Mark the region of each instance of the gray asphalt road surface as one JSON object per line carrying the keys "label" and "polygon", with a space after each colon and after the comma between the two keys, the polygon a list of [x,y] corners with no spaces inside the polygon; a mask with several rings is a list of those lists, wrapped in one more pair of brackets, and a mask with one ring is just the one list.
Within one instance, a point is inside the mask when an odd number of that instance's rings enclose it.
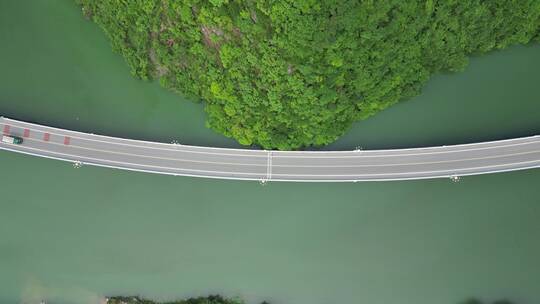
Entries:
{"label": "gray asphalt road surface", "polygon": [[1,117],[0,122],[0,129],[5,134],[22,137],[25,141],[20,145],[0,143],[0,149],[37,156],[72,162],[77,165],[93,165],[121,169],[162,174],[216,178],[267,181],[296,181],[300,182],[317,181],[335,182],[350,181],[375,181],[457,177],[471,175],[536,168],[540,167],[540,136],[535,136],[480,143],[436,147],[386,150],[330,151],[275,151],[202,147],[132,140],[78,132],[24,122]]}

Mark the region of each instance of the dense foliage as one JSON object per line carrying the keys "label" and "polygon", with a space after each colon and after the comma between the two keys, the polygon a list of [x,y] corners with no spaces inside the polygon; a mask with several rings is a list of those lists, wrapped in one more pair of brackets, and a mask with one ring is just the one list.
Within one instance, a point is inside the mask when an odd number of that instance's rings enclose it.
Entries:
{"label": "dense foliage", "polygon": [[205,100],[209,127],[246,145],[256,144],[266,148],[293,149],[311,145],[324,145],[337,139],[354,121],[368,117],[402,99],[416,95],[432,74],[439,71],[460,71],[467,65],[469,54],[478,54],[516,44],[525,44],[540,39],[540,1],[536,0],[353,0],[104,0],[76,0],[82,5],[83,13],[101,26],[110,38],[114,49],[124,56],[135,75],[143,79],[158,79],[166,88]]}
{"label": "dense foliage", "polygon": [[185,300],[181,300],[165,302],[157,302],[135,296],[127,297],[114,297],[108,298],[107,304],[243,304],[244,302],[237,300],[231,299],[227,299],[217,295],[211,296],[194,298],[190,298]]}

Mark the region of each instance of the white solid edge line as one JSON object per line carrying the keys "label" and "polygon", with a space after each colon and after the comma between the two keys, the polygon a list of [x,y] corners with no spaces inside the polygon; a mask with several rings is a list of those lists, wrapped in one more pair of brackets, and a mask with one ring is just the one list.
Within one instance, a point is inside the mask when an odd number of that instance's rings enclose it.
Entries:
{"label": "white solid edge line", "polygon": [[[134,167],[141,167],[158,168],[170,170],[186,171],[199,172],[214,173],[229,174],[252,175],[256,175],[260,173],[240,172],[218,171],[209,170],[189,169],[162,166],[142,164],[138,164],[134,163],[100,159],[86,156],[80,156],[59,152],[52,152],[47,150],[43,150],[38,148],[33,148],[25,145],[24,149],[46,152],[48,154],[64,156],[68,158],[63,158],[59,157],[58,159],[66,160],[71,162],[80,161],[83,163],[87,163],[84,159],[87,159],[98,162],[108,163],[112,163],[126,165],[130,165]],[[21,149],[6,148],[3,144],[0,149],[24,153],[25,151]],[[36,153],[30,153],[33,155],[40,156],[40,154]],[[130,168],[128,167],[117,167],[120,168]],[[265,175],[266,172],[260,174]]]}
{"label": "white solid edge line", "polygon": [[[68,148],[66,149],[72,148],[99,152],[107,154],[112,154],[168,161],[174,161],[194,163],[239,166],[254,166],[267,167],[269,166],[268,162],[270,161],[271,167],[296,168],[355,168],[378,167],[403,166],[438,164],[462,162],[476,160],[483,160],[501,158],[538,153],[540,150],[536,150],[524,152],[498,155],[486,157],[464,158],[458,158],[453,160],[422,162],[401,163],[383,164],[355,165],[273,165],[271,159],[268,161],[268,158],[271,152],[267,155],[267,161],[266,164],[237,163],[221,162],[175,158],[151,156],[144,154],[135,154],[122,152],[118,152],[113,150],[104,150],[74,145],[66,146],[62,144],[53,142],[48,142],[48,144]],[[81,155],[71,154],[42,149],[25,145],[20,147],[20,149],[29,148],[51,154],[58,153],[62,153],[66,155],[70,155],[75,158],[78,157],[87,157]],[[28,140],[41,143],[41,141],[34,139],[26,139]],[[103,161],[109,161],[106,159],[100,159]],[[335,159],[339,159],[339,157],[335,157]]]}
{"label": "white solid edge line", "polygon": [[[512,139],[526,141],[521,143],[501,145],[511,140],[506,140],[477,143],[480,145],[488,144],[492,145],[500,144],[495,146],[476,148],[469,148],[461,150],[452,150],[456,148],[460,148],[465,145],[442,146],[405,149],[381,150],[345,151],[273,151],[275,158],[334,158],[338,156],[341,158],[372,158],[387,157],[424,156],[440,154],[454,153],[505,148],[540,143],[535,141],[527,141],[538,137],[534,136],[518,138]],[[256,155],[246,154],[233,154],[212,152],[185,150],[180,147],[188,148],[193,146],[160,143],[134,140],[118,138],[66,130],[62,130],[66,132],[72,132],[84,135],[91,138],[72,136],[68,136],[81,141],[98,142],[113,145],[118,145],[135,147],[141,149],[150,149],[163,151],[182,152],[196,154],[206,154],[222,156],[240,157],[251,157],[266,158],[266,152],[269,150],[240,150],[248,152],[253,151],[258,153]],[[173,148],[160,148],[149,146],[145,146],[93,139],[90,137],[106,137],[112,139],[119,139],[125,141],[129,141],[142,142],[146,144],[155,144],[166,145]],[[433,151],[429,152],[421,151],[417,153],[400,154],[401,151],[416,150],[426,150],[429,149],[445,149],[448,151]],[[47,132],[43,130],[33,129],[27,128],[23,126],[14,126],[16,127],[63,137],[68,135],[64,134]],[[335,152],[344,152],[353,153],[356,155],[319,155],[322,153],[332,153]],[[391,151],[395,154],[387,154],[367,155],[381,152]],[[297,154],[305,154],[303,155],[279,155],[289,153],[294,152]],[[212,148],[219,149],[226,152],[232,149],[228,148]],[[40,126],[44,128],[50,128],[45,126]],[[39,140],[30,138],[30,140]],[[18,123],[24,124],[23,121]]]}
{"label": "white solid edge line", "polygon": [[[349,179],[279,179],[275,179],[272,181],[285,182],[302,182],[313,183],[324,182],[328,183],[341,182],[365,182],[388,181],[405,181],[416,180],[437,179],[448,178],[457,175],[453,174],[447,175],[420,176],[393,178]],[[263,178],[236,177],[203,175],[199,175],[184,173],[179,173],[165,172],[141,169],[119,167],[110,165],[88,162],[84,164],[100,167],[139,172],[166,175],[202,178],[234,180],[255,181],[265,180]],[[511,172],[521,170],[525,170],[539,168],[540,164],[537,165],[520,167],[495,170],[487,172],[472,172],[459,174],[459,176],[468,176],[481,175],[495,173]],[[75,160],[37,154],[25,151],[18,151],[3,147],[0,147],[0,150],[12,151],[12,152],[25,154],[43,158],[69,162],[75,162]]]}
{"label": "white solid edge line", "polygon": [[[209,147],[186,145],[177,145],[165,143],[139,140],[108,136],[63,129],[26,122],[16,120],[4,117],[0,117],[0,119],[14,122],[25,125],[32,125],[41,128],[58,130],[61,132],[69,132],[92,137],[102,137],[114,140],[140,142],[148,144],[164,145],[170,147],[174,146],[179,147],[206,149],[213,149],[225,151],[239,151],[251,153],[256,153],[261,155],[248,155],[252,157],[266,157],[266,150],[237,149],[233,148],[227,148]],[[485,149],[489,149],[536,143],[537,142],[528,142],[517,144],[502,146],[489,147],[473,149],[466,148],[472,146],[496,144],[520,140],[525,141],[540,138],[539,134],[532,136],[508,139],[475,143],[452,145],[429,147],[394,149],[366,150],[360,151],[369,153],[390,151],[395,152],[414,150],[418,151],[430,149],[450,149],[463,147],[468,149],[461,151],[469,151]],[[296,157],[294,156],[279,156],[279,154],[286,153],[299,153],[308,154],[331,153],[354,153],[354,150],[350,151],[273,151],[277,154],[273,157]],[[97,140],[79,137],[73,137],[79,139],[107,143],[112,144],[141,147],[137,145],[125,144]],[[462,152],[460,151],[448,150],[450,151],[436,151],[428,153],[418,153],[428,155],[430,154],[441,153]],[[185,151],[191,153],[215,154],[211,152],[193,151]],[[387,155],[387,157],[396,156],[407,156],[407,154],[400,154],[396,155]],[[55,135],[66,136],[65,134],[54,133]],[[151,149],[162,149],[153,147],[144,147]],[[35,131],[44,132],[43,130],[31,129]],[[219,155],[226,155],[223,153],[215,153]],[[231,154],[231,156],[238,156],[238,154]],[[355,155],[342,157],[356,157]],[[20,128],[26,128],[23,126],[17,126]],[[169,149],[175,151],[180,149]],[[413,156],[418,154],[409,154]],[[372,156],[377,157],[382,155]],[[324,157],[322,156],[314,156],[317,157]],[[307,157],[305,155],[301,157]]]}
{"label": "white solid edge line", "polygon": [[[126,141],[140,142],[148,144],[164,145],[169,146],[173,146],[173,144],[160,142],[140,140],[134,139],[129,139],[120,137],[116,137],[98,134],[81,132],[79,131],[63,129],[55,127],[47,126],[29,122],[21,121],[1,116],[0,115],[0,119],[22,124],[35,126],[39,128],[52,129],[57,130],[61,132],[70,132],[89,136],[93,136],[106,138],[115,140]],[[235,151],[264,153],[266,150],[245,149],[235,148],[230,148],[210,147],[206,146],[186,145],[178,145],[176,146],[190,147],[204,149],[235,150]],[[63,134],[54,133],[58,135],[64,136]],[[33,130],[42,131],[35,129]],[[110,143],[109,141],[105,143]],[[266,154],[262,155],[265,156]]]}
{"label": "white solid edge line", "polygon": [[[449,176],[454,175],[465,175],[458,172],[461,171],[472,171],[480,169],[503,167],[525,164],[536,163],[539,164],[526,168],[530,168],[540,166],[540,160],[512,163],[508,163],[497,165],[474,167],[459,169],[434,170],[432,171],[418,171],[389,173],[352,175],[354,174],[287,174],[273,173],[273,176],[296,176],[329,177],[351,177],[355,176],[360,180],[362,175],[366,177],[373,176],[412,175],[421,175],[446,172]],[[108,160],[104,161],[100,159],[96,159],[91,157],[82,157],[79,159],[68,154],[62,153],[51,153],[74,158],[70,160],[68,158],[52,157],[53,158],[72,162],[79,161],[83,159],[89,159],[93,161],[112,163],[126,165],[132,165],[136,167],[158,168],[170,170],[180,170],[194,172],[217,173],[235,175],[257,175],[258,173],[237,172],[215,171],[209,170],[187,169],[151,165],[137,164]],[[0,149],[23,153],[25,152],[23,151],[4,147],[0,145]],[[25,147],[31,150],[43,151],[35,148]],[[128,167],[114,167],[121,169],[131,169]],[[26,153],[32,155],[41,156],[40,154],[34,153]],[[492,171],[479,171],[483,173],[488,173]],[[266,172],[260,173],[264,177]],[[153,171],[155,172],[160,173],[162,171]],[[472,175],[477,173],[475,172],[469,174]],[[182,175],[182,173],[176,173],[178,175]],[[90,162],[82,161],[84,163],[88,163]],[[438,175],[434,175],[433,177],[438,177]],[[167,173],[164,170],[163,173]],[[170,173],[174,175],[175,173]]]}
{"label": "white solid edge line", "polygon": [[[236,150],[254,154],[255,155],[245,154],[236,154],[234,153],[230,154],[214,152],[210,152],[190,150],[184,150],[181,148],[188,148],[192,147],[201,148],[207,148],[225,150],[234,150],[236,149],[207,147],[201,147],[185,145],[154,142],[120,138],[118,137],[112,137],[81,132],[54,128],[53,129],[65,132],[64,134],[60,133],[49,132],[46,130],[29,128],[22,125],[8,125],[14,127],[42,133],[48,133],[52,135],[63,137],[67,136],[73,139],[77,139],[83,141],[104,143],[106,144],[140,148],[167,151],[179,151],[188,153],[201,154],[223,155],[234,156],[240,156],[259,157],[263,158],[266,157],[266,150],[259,150],[237,149]],[[141,142],[149,146],[126,143],[120,143],[115,141],[131,141],[135,143]],[[110,141],[91,138],[94,137],[104,137]],[[83,135],[87,137],[75,136],[68,133],[75,133]],[[157,147],[153,147],[150,145],[165,145],[165,148]],[[46,129],[51,127],[43,126],[39,126]],[[23,122],[18,122],[21,124],[27,124]]]}
{"label": "white solid edge line", "polygon": [[[49,145],[52,145],[67,148],[67,149],[72,148],[105,153],[112,154],[130,156],[135,157],[155,159],[163,160],[178,161],[197,163],[215,164],[224,165],[232,165],[255,166],[266,166],[266,164],[237,163],[217,162],[200,160],[202,161],[195,160],[175,158],[163,157],[152,156],[147,154],[136,154],[111,150],[105,150],[99,149],[76,145],[71,144],[67,146],[63,144],[55,142],[45,142]],[[57,153],[53,150],[47,150],[34,147],[33,149],[51,153]],[[24,142],[31,141],[40,143],[44,143],[37,139],[31,138],[27,138]],[[27,145],[23,145],[19,148],[32,147]],[[173,151],[171,152],[186,153],[190,152],[178,151]],[[0,143],[1,146],[6,144]],[[220,154],[216,154],[217,156],[221,156]],[[253,157],[252,155],[247,157]]]}

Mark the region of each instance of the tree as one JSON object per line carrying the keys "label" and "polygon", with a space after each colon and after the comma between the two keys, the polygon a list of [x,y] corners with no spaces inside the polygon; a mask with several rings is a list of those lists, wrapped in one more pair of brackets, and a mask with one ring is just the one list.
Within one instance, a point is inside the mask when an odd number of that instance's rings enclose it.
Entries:
{"label": "tree", "polygon": [[540,0],[471,0],[467,1],[449,0],[388,0],[368,1],[332,0],[249,0],[120,1],[106,0],[76,0],[82,5],[84,13],[101,26],[110,38],[114,50],[123,55],[135,76],[144,79],[157,79],[166,87],[204,101],[208,115],[207,126],[246,145],[257,145],[270,149],[296,149],[308,146],[321,146],[336,140],[357,120],[365,119],[401,100],[417,95],[430,76],[441,71],[461,71],[466,67],[469,55],[482,53],[516,44],[526,44],[540,39]]}

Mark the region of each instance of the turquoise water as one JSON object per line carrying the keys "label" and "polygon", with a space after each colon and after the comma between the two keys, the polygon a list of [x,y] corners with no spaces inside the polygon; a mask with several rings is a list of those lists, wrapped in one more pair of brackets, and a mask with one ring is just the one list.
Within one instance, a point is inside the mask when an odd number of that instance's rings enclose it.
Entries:
{"label": "turquoise water", "polygon": [[[457,184],[446,180],[344,184],[304,184],[239,182],[163,176],[89,167],[77,169],[66,163],[0,152],[0,182],[2,186],[0,221],[0,303],[36,303],[45,298],[51,303],[97,303],[103,294],[141,294],[161,300],[217,292],[254,301],[266,299],[273,303],[316,304],[336,303],[405,304],[454,304],[471,296],[492,299],[506,297],[523,304],[540,302],[540,243],[536,232],[540,230],[540,169],[465,178]],[[109,43],[99,28],[84,18],[75,4],[68,0],[48,1],[0,1],[0,84],[0,112],[5,116],[84,131],[167,142],[176,139],[185,144],[237,147],[236,143],[205,128],[203,107],[153,85],[132,78],[122,58],[110,51]],[[420,96],[397,105],[372,118],[354,125],[351,131],[328,149],[408,147],[469,142],[540,134],[540,108],[538,84],[540,77],[540,46],[516,47],[472,60],[465,73],[434,76]]]}

